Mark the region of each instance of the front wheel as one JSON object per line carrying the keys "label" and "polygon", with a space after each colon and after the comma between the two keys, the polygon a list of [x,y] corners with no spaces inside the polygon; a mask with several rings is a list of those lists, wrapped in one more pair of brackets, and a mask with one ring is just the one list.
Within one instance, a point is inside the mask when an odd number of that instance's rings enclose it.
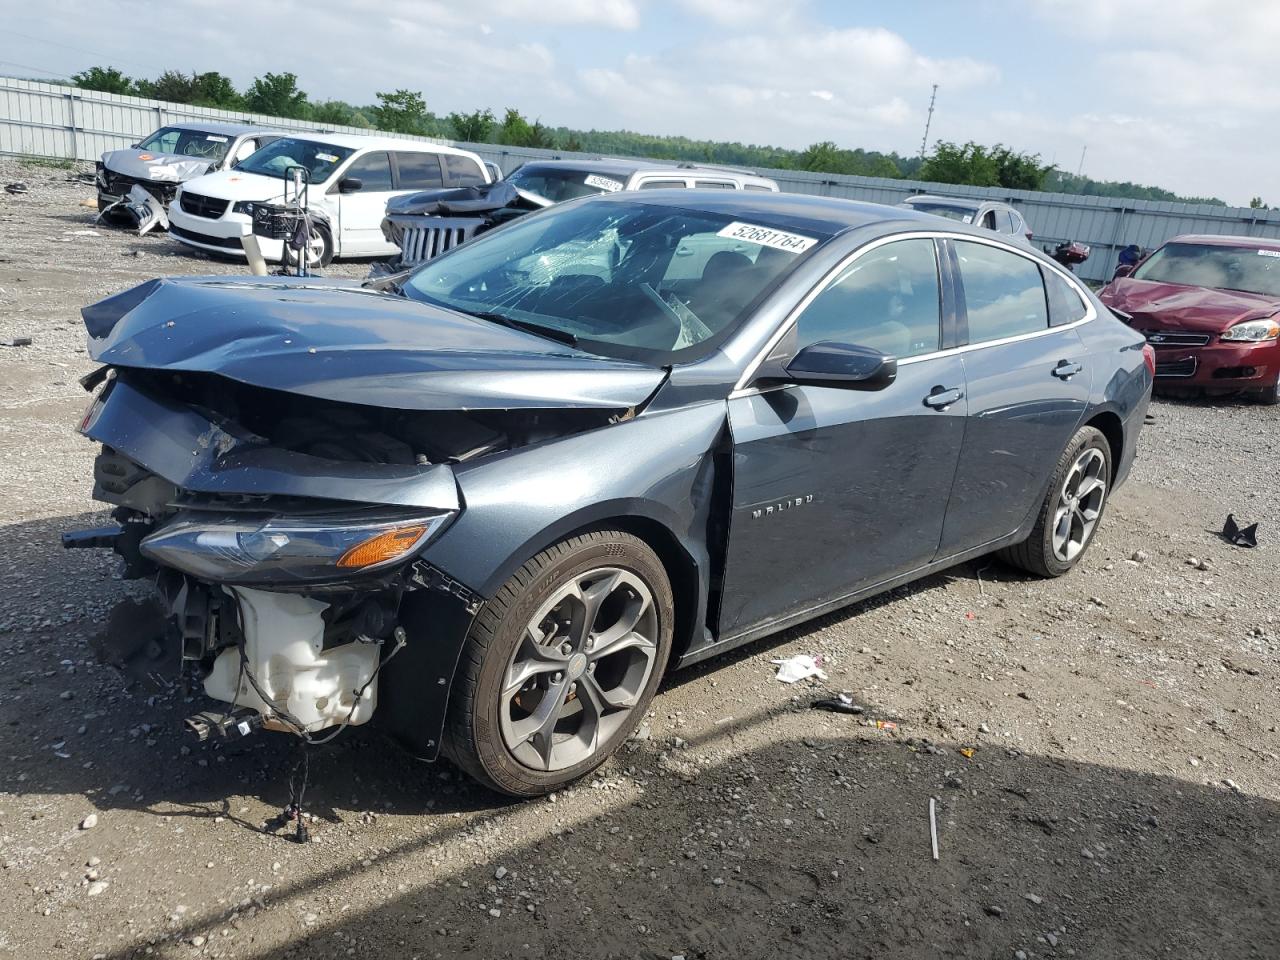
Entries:
{"label": "front wheel", "polygon": [[1264,405],[1280,405],[1280,379],[1277,382],[1269,387],[1264,389],[1255,395],[1258,402]]}
{"label": "front wheel", "polygon": [[[307,265],[309,269],[326,268],[334,258],[334,247],[331,235],[327,228],[313,223],[306,251],[307,255]],[[283,256],[285,264],[290,267],[296,267],[298,260],[298,252],[288,245],[287,240],[283,246]]]}
{"label": "front wheel", "polygon": [[1107,499],[1112,471],[1110,446],[1105,436],[1096,428],[1085,425],[1074,435],[1061,456],[1032,533],[1026,541],[1000,551],[1000,557],[1012,565],[1043,577],[1060,577],[1074,567],[1089,545],[1101,521]]}
{"label": "front wheel", "polygon": [[672,645],[674,606],[671,587],[661,561],[645,543],[631,534],[605,529],[563,540],[529,560],[478,613],[467,639],[450,700],[446,752],[453,761],[481,783],[511,796],[532,797],[556,790],[594,770],[625,740],[642,718],[662,678]]}

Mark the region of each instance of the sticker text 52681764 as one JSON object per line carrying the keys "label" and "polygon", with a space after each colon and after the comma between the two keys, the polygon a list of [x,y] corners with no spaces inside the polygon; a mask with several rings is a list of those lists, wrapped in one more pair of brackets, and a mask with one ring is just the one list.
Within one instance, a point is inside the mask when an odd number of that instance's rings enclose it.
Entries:
{"label": "sticker text 52681764", "polygon": [[718,236],[747,242],[775,249],[798,254],[819,242],[814,238],[757,225],[734,221],[718,231]]}

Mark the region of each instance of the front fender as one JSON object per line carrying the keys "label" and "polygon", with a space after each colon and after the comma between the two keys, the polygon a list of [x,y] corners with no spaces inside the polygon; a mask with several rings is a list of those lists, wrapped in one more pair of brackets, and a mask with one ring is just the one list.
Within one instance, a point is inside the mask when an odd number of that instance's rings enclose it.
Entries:
{"label": "front fender", "polygon": [[616,518],[640,518],[655,522],[667,530],[695,562],[702,580],[709,573],[707,527],[712,497],[713,453],[725,427],[726,406],[720,401],[649,415],[454,468],[464,508],[449,529],[429,547],[423,559],[482,596],[492,596],[527,559],[576,530]]}

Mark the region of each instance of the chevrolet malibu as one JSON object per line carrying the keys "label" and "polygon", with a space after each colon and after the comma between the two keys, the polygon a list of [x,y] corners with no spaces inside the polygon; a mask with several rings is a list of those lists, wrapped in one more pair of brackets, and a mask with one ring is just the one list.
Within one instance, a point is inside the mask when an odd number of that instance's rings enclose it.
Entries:
{"label": "chevrolet malibu", "polygon": [[690,190],[619,193],[573,201],[498,229],[378,288],[328,279],[158,279],[85,308],[95,392],[79,430],[99,445],[94,496],[114,507],[114,526],[66,534],[67,546],[114,547],[129,573],[156,582],[155,622],[112,616],[123,658],[173,656],[221,707],[193,721],[203,732],[244,733],[263,726],[317,742],[373,717],[420,758],[447,756],[484,784],[517,797],[547,793],[597,768],[640,722],[665,673],[963,561],[994,552],[1038,576],[1060,576],[1077,564],[1097,533],[1109,497],[1129,471],[1152,384],[1152,350],[1054,262],[986,231],[887,206],[782,194]]}
{"label": "chevrolet malibu", "polygon": [[1156,386],[1173,390],[1190,389],[1205,393],[1242,393],[1268,404],[1280,404],[1280,240],[1248,237],[1186,235],[1167,242],[1126,275],[1119,276],[1099,294],[1103,303],[1132,316],[1132,324],[1156,348]]}

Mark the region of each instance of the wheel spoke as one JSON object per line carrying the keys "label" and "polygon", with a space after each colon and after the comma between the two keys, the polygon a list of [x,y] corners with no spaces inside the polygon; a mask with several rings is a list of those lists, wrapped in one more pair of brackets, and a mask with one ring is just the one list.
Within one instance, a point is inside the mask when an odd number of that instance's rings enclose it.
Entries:
{"label": "wheel spoke", "polygon": [[628,649],[640,648],[646,651],[647,656],[656,648],[653,640],[631,629],[619,634],[612,629],[599,637],[588,653],[589,660],[596,661]]}
{"label": "wheel spoke", "polygon": [[571,683],[565,679],[546,691],[537,707],[529,717],[515,726],[514,730],[515,734],[528,742],[542,761],[542,768],[548,771],[551,767],[555,728],[560,718]]}
{"label": "wheel spoke", "polygon": [[527,631],[508,670],[502,693],[505,702],[536,676],[565,670],[567,659],[557,646],[546,645],[538,641],[545,635],[535,627],[530,627]]}

